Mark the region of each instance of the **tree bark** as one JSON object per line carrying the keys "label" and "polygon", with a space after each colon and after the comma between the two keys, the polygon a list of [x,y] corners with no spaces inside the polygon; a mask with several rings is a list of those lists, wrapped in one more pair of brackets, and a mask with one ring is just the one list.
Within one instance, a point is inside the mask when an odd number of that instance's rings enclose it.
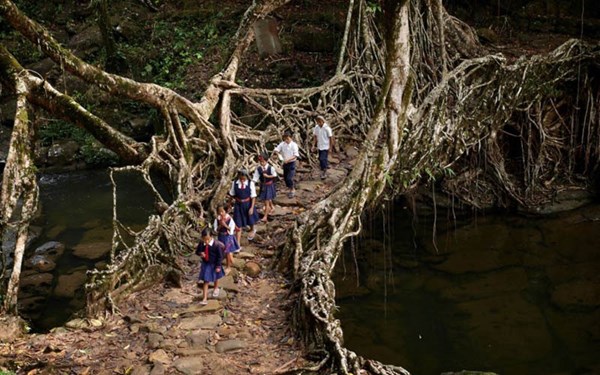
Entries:
{"label": "tree bark", "polygon": [[[32,126],[29,118],[27,98],[27,88],[25,82],[19,77],[17,72],[13,71],[11,76],[17,96],[15,120],[5,167],[3,172],[2,189],[0,199],[0,204],[2,208],[0,219],[0,233],[5,236],[8,231],[16,232],[16,241],[13,249],[5,247],[5,259],[12,254],[14,263],[10,277],[5,288],[3,308],[4,313],[17,314],[17,298],[19,286],[20,275],[30,222],[37,208],[38,196],[38,190],[34,165],[32,159]],[[6,244],[5,237],[2,242]]]}

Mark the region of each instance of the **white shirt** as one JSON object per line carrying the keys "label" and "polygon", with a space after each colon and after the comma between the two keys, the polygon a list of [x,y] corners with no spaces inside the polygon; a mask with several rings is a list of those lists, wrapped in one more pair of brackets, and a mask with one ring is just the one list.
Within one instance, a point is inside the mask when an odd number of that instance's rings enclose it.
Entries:
{"label": "white shirt", "polygon": [[299,149],[297,144],[293,141],[292,140],[289,144],[284,141],[283,141],[276,147],[274,151],[279,153],[283,156],[284,160],[285,161],[293,157],[299,158]]}
{"label": "white shirt", "polygon": [[[225,221],[230,218],[229,223],[228,234],[232,236],[235,232],[235,224],[233,219],[228,215],[225,217]],[[217,217],[214,221],[214,230],[218,232],[219,226],[219,218]]]}
{"label": "white shirt", "polygon": [[[250,188],[251,192],[249,197],[254,198],[257,196],[254,182],[251,180],[247,180],[245,181],[244,182],[244,187],[248,184],[250,184]],[[241,181],[238,179],[232,183],[231,188],[229,194],[230,196],[235,197],[235,185],[236,183],[240,189],[241,187]]]}
{"label": "white shirt", "polygon": [[318,125],[315,126],[313,130],[313,135],[315,135],[317,139],[317,148],[320,150],[329,150],[330,144],[330,139],[333,135],[332,134],[332,130],[327,123],[324,123],[322,127]]}
{"label": "white shirt", "polygon": [[[257,182],[260,180],[260,176],[258,166],[254,172],[252,181]],[[277,175],[276,171],[274,167],[271,167],[270,173],[269,175],[273,177],[276,177]],[[267,163],[264,167],[260,166],[263,170],[263,173],[267,173],[268,168],[269,170],[270,165]]]}

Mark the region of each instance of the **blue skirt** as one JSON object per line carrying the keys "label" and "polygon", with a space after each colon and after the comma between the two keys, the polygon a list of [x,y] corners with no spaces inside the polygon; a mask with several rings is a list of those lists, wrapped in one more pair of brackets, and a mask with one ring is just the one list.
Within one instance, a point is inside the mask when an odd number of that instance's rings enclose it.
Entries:
{"label": "blue skirt", "polygon": [[209,282],[213,282],[225,276],[224,271],[221,265],[221,271],[217,273],[216,268],[217,265],[206,262],[201,263],[200,273],[198,279],[200,281]]}
{"label": "blue skirt", "polygon": [[258,221],[259,221],[259,217],[255,207],[253,214],[249,216],[249,210],[253,202],[249,201],[247,202],[236,202],[234,205],[234,209],[233,218],[235,223],[238,228],[242,228],[253,225]]}
{"label": "blue skirt", "polygon": [[276,196],[276,192],[275,185],[274,183],[269,185],[264,185],[264,183],[261,187],[261,190],[258,198],[263,201],[268,200],[273,200]]}
{"label": "blue skirt", "polygon": [[226,254],[231,253],[235,253],[239,252],[240,248],[240,247],[235,236],[236,235],[232,235],[219,233],[218,236],[218,240],[224,244],[225,246],[225,252]]}

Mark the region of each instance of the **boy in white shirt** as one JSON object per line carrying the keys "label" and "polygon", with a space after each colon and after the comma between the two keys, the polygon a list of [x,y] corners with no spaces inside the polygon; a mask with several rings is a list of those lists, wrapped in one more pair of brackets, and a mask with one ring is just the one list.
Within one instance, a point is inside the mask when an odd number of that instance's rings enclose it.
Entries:
{"label": "boy in white shirt", "polygon": [[313,150],[314,148],[318,149],[318,158],[320,163],[321,173],[321,179],[325,179],[327,175],[328,163],[328,154],[334,145],[334,141],[331,127],[326,123],[324,117],[318,115],[315,119],[316,125],[313,130],[314,139],[313,146]]}
{"label": "boy in white shirt", "polygon": [[283,141],[274,149],[274,153],[280,154],[283,159],[283,171],[285,183],[289,190],[288,195],[289,198],[293,198],[295,194],[295,187],[293,179],[295,174],[296,166],[296,161],[299,156],[299,149],[297,144],[292,139],[290,132],[286,131],[283,136]]}

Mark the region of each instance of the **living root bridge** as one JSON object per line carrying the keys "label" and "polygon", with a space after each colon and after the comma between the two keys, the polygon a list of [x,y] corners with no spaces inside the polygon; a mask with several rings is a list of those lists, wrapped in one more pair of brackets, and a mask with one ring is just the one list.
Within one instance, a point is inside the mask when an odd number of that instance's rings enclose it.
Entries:
{"label": "living root bridge", "polygon": [[[325,372],[334,369],[342,373],[407,374],[405,369],[362,358],[343,346],[343,334],[340,323],[335,317],[335,288],[331,276],[345,239],[360,232],[363,208],[372,207],[385,195],[392,197],[409,192],[420,183],[447,176],[451,167],[466,165],[465,171],[481,168],[470,164],[470,154],[480,152],[489,163],[487,172],[493,177],[491,188],[506,203],[515,202],[522,207],[530,207],[549,200],[558,179],[568,183],[575,172],[575,165],[584,166],[588,176],[592,170],[598,172],[600,156],[600,117],[599,113],[600,91],[596,73],[600,63],[600,47],[575,40],[568,41],[550,54],[523,58],[513,63],[498,55],[486,55],[459,62],[450,60],[447,73],[438,72],[439,79],[424,96],[421,87],[410,86],[419,80],[418,57],[422,51],[413,51],[411,61],[407,61],[408,45],[403,37],[405,10],[400,7],[393,40],[388,42],[386,77],[381,100],[375,113],[355,167],[334,193],[298,218],[279,260],[281,268],[291,270],[298,299],[293,311],[293,323],[309,347],[322,348],[330,354],[320,367]],[[510,174],[506,165],[510,156],[503,149],[498,135],[506,130],[507,126],[521,128],[522,134],[537,133],[541,140],[533,146],[529,137],[522,137],[523,148],[538,154],[523,159],[524,173]],[[461,190],[468,202],[477,202],[480,197],[466,182],[472,185],[479,181],[466,181],[459,176],[455,179],[445,177],[445,184]],[[573,158],[573,137],[579,141],[577,147],[586,151]],[[568,106],[561,104],[576,96],[579,100]],[[546,122],[549,110],[558,121]],[[407,70],[408,65],[414,69],[412,81]],[[548,179],[535,180],[531,178],[532,173]],[[555,174],[545,172],[549,167]]]}
{"label": "living root bridge", "polygon": [[[486,55],[470,28],[447,14],[440,0],[383,1],[385,26],[378,28],[364,0],[349,1],[346,26],[335,73],[322,85],[304,89],[266,89],[242,87],[235,83],[236,71],[253,37],[252,24],[258,19],[286,4],[286,0],[255,1],[243,16],[231,48],[231,57],[222,71],[211,79],[202,99],[196,104],[168,89],[109,74],[78,59],[60,45],[41,26],[28,19],[8,0],[0,0],[0,15],[52,59],[73,74],[114,95],[152,105],[161,112],[167,135],[154,137],[146,144],[137,144],[84,111],[69,119],[83,127],[90,126],[99,140],[123,157],[130,151],[131,165],[115,169],[111,173],[132,172],[141,174],[155,195],[157,211],[144,230],[135,233],[121,223],[117,215],[117,187],[114,183],[114,233],[110,264],[103,270],[93,270],[87,288],[89,316],[117,310],[119,301],[134,291],[179,272],[178,257],[191,251],[197,240],[196,229],[209,220],[215,205],[222,201],[238,166],[248,163],[252,156],[287,130],[294,130],[302,140],[310,140],[309,128],[315,113],[325,115],[331,122],[338,138],[361,141],[361,149],[354,168],[334,193],[297,218],[287,244],[278,257],[279,265],[291,273],[298,299],[292,314],[293,323],[307,345],[327,354],[311,371],[363,374],[407,374],[405,369],[365,359],[344,347],[341,325],[335,317],[335,287],[330,277],[346,239],[360,233],[362,210],[381,201],[382,197],[408,193],[417,186],[445,176],[442,184],[475,205],[489,195],[502,198],[497,201],[525,205],[545,200],[556,181],[567,182],[576,171],[588,177],[598,168],[599,149],[598,81],[592,70],[600,66],[598,47],[572,40],[551,54],[509,63],[500,55]],[[512,156],[507,154],[500,139],[507,126],[521,131],[524,173],[516,173]],[[34,99],[41,92],[30,86],[16,93],[54,114],[67,116],[69,111],[44,104],[49,98]],[[242,99],[261,120],[249,125],[232,103]],[[157,171],[168,178],[173,197],[161,195],[154,180]],[[474,194],[465,184],[490,186],[483,194]],[[15,88],[18,78],[11,78],[7,86]],[[9,53],[2,53],[0,61],[10,61]],[[13,166],[24,167],[27,161],[17,161]],[[3,195],[3,204],[16,201]],[[488,167],[473,162],[474,155]],[[552,164],[541,163],[551,154]],[[12,186],[12,180],[4,181],[3,186]],[[68,98],[60,102],[77,105]],[[14,170],[7,162],[8,175]]]}

